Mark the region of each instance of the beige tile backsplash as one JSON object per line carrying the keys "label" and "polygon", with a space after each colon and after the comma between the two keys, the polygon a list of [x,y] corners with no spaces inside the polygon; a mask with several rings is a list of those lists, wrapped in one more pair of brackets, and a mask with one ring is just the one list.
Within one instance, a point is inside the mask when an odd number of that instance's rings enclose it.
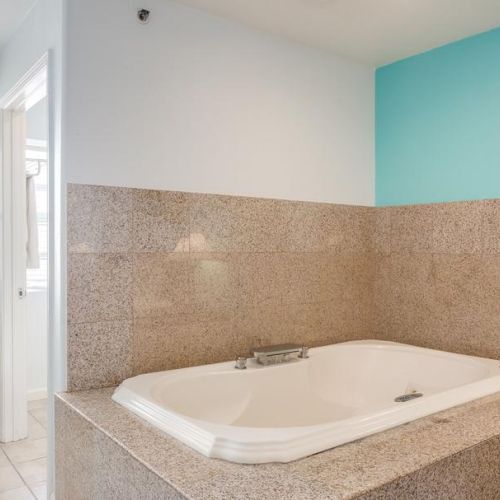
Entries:
{"label": "beige tile backsplash", "polygon": [[402,342],[449,351],[500,359],[500,200],[487,200],[377,209],[390,212],[384,232],[389,233],[390,250],[377,258],[377,276],[375,282],[375,309],[374,336],[382,339]]}
{"label": "beige tile backsplash", "polygon": [[500,201],[470,202],[388,208],[376,208],[70,184],[68,190],[68,389],[75,390],[113,385],[134,374],[232,359],[256,345],[289,341],[315,345],[373,337],[460,352],[500,358]]}

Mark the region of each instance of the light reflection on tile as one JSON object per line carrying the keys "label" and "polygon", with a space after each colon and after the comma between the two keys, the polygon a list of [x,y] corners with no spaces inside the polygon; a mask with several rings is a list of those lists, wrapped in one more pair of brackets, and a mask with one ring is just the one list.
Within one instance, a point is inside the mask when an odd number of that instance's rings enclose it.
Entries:
{"label": "light reflection on tile", "polygon": [[137,189],[134,193],[133,238],[133,250],[137,252],[189,252],[189,195],[183,193]]}
{"label": "light reflection on tile", "polygon": [[146,317],[159,317],[163,315],[186,313],[190,312],[190,301],[191,279],[189,256],[179,253],[140,253],[133,256],[133,313],[135,318]]}

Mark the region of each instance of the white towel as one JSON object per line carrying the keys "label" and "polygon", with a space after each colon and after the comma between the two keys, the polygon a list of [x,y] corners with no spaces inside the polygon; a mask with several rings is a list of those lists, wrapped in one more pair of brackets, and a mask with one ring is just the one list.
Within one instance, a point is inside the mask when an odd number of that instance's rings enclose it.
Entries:
{"label": "white towel", "polygon": [[35,178],[31,175],[26,176],[26,204],[27,226],[26,237],[27,235],[26,248],[27,268],[33,269],[37,269],[40,267],[40,263],[38,243],[38,235],[37,216],[36,205]]}

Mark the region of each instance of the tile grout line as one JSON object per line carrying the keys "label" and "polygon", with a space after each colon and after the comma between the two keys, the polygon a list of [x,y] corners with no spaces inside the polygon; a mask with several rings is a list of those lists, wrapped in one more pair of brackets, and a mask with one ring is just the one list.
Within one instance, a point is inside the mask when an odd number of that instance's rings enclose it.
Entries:
{"label": "tile grout line", "polygon": [[[34,492],[32,488],[21,473],[18,468],[15,462],[12,460],[10,458],[4,450],[1,450],[21,480],[32,496],[34,500],[38,500],[38,496]],[[46,427],[32,414],[30,410],[28,410],[28,416],[30,416],[40,425],[41,425],[46,433]],[[23,464],[33,462],[42,459],[46,459],[47,457],[46,452],[44,456],[25,461],[26,462],[19,462]],[[43,439],[48,439],[45,437],[41,438],[31,439],[29,437],[24,440],[29,441],[37,441]]]}
{"label": "tile grout line", "polygon": [[[34,499],[38,500],[38,497],[34,492],[32,488],[18,469],[15,463],[15,462],[9,460],[18,475],[19,476],[26,487],[30,492],[34,498]],[[35,459],[29,460],[25,462],[21,462],[19,463],[24,464],[34,462],[41,459],[45,459],[47,458],[45,455],[44,457],[40,457]],[[46,483],[46,479],[45,481],[40,481],[39,484]]]}
{"label": "tile grout line", "polygon": [[[34,500],[38,500],[31,488],[27,483],[24,478],[20,473],[15,464],[4,450],[1,450],[2,452],[5,456],[7,460],[15,471],[18,476],[21,480],[25,487],[28,489]],[[15,489],[17,488],[14,488],[10,490],[6,490],[7,492]]]}
{"label": "tile grout line", "polygon": [[[45,431],[46,433],[47,431],[46,426],[47,425],[42,422],[36,417],[30,412],[32,411],[28,411],[29,416],[30,416],[39,424],[40,424]],[[39,439],[44,439],[42,438],[36,438]],[[33,441],[35,440],[34,438]]]}
{"label": "tile grout line", "polygon": [[135,228],[137,216],[137,198],[134,194],[132,198],[131,207],[131,216],[132,226],[131,245],[126,255],[130,255],[131,263],[130,292],[131,305],[130,318],[131,316],[130,325],[131,331],[130,340],[130,365],[129,370],[133,377],[137,374],[136,365],[137,356],[136,353],[136,347],[138,342],[137,338],[136,317],[136,309],[135,304],[136,296],[135,292],[137,283],[137,259],[135,250],[136,238],[136,232]]}

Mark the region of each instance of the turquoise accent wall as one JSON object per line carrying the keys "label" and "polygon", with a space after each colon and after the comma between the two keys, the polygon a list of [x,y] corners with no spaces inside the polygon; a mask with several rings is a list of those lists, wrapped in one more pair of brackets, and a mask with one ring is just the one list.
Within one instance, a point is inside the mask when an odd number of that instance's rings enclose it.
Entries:
{"label": "turquoise accent wall", "polygon": [[376,72],[376,206],[494,198],[500,198],[500,28],[492,30],[380,68]]}

